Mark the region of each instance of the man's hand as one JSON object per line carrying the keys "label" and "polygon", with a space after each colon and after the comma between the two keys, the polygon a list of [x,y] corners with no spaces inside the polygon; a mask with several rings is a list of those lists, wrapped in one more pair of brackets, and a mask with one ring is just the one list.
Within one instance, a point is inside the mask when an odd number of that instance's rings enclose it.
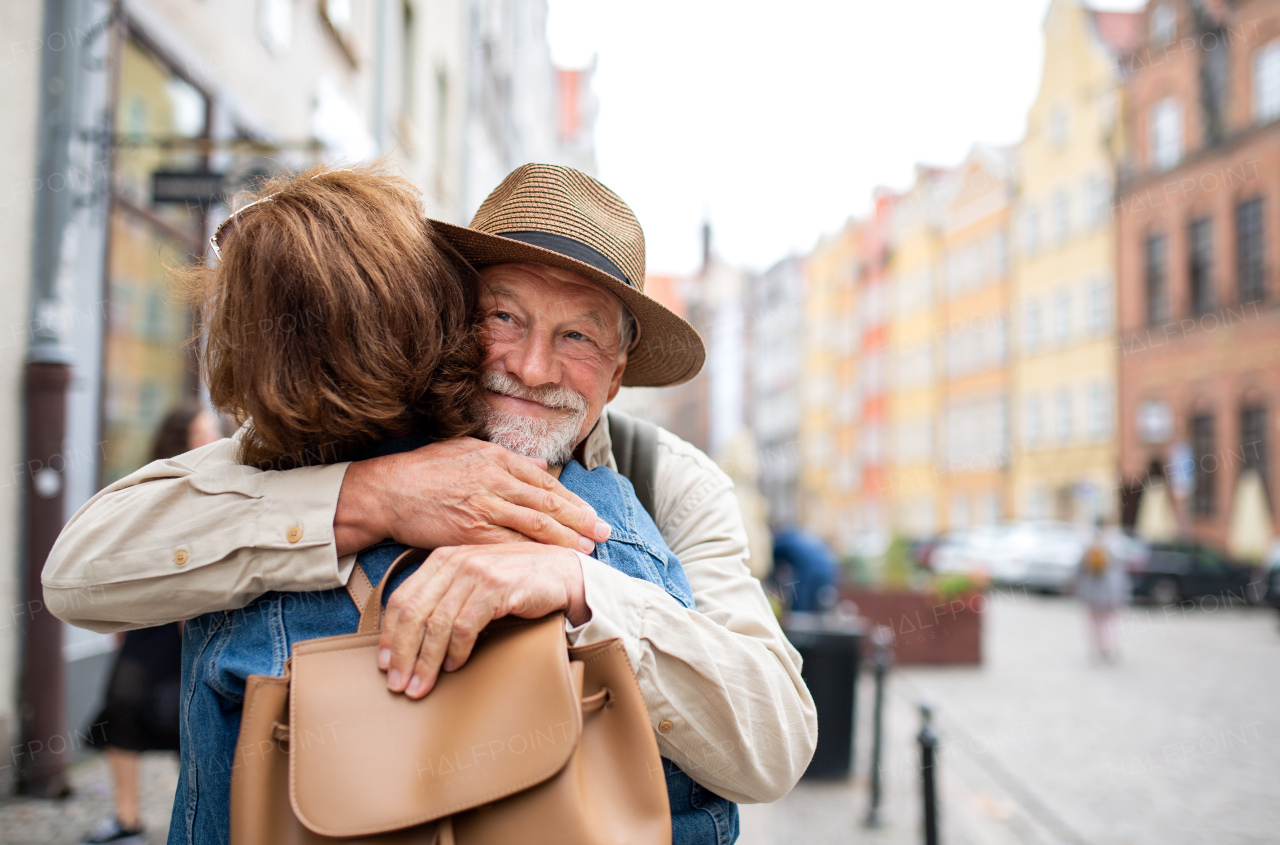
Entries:
{"label": "man's hand", "polygon": [[340,490],[334,521],[337,556],[353,553],[388,537],[410,546],[428,549],[469,544],[516,542],[525,539],[591,553],[595,543],[608,539],[611,530],[586,503],[549,475],[542,462],[519,456],[498,445],[469,438],[455,438],[403,453],[351,463]]}
{"label": "man's hand", "polygon": [[562,609],[572,624],[582,624],[591,618],[585,600],[581,562],[576,553],[562,548],[528,543],[438,548],[392,594],[387,604],[379,646],[378,665],[388,673],[388,687],[394,692],[404,692],[411,698],[422,698],[432,689],[442,668],[447,672],[460,668],[469,657],[480,632],[494,619],[511,615],[534,619]]}

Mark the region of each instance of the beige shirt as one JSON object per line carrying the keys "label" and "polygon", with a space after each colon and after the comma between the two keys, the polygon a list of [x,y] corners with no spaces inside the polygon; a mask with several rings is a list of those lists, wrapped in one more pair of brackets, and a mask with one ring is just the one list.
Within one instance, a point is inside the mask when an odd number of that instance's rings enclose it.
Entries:
{"label": "beige shirt", "polygon": [[[697,610],[683,608],[656,585],[631,578],[589,557],[581,555],[590,621],[568,631],[572,645],[621,637],[634,667],[663,753],[700,783],[734,802],[773,801],[787,793],[806,768],[817,741],[815,704],[800,676],[801,659],[780,631],[759,582],[747,571],[747,540],[730,480],[699,449],[660,429],[655,494],[656,524],[687,572]],[[169,460],[155,462],[107,487],[84,505],[64,528],[47,561],[42,578],[48,609],[68,623],[106,633],[191,618],[205,612],[242,607],[267,591],[328,590],[346,583],[356,556],[336,557],[332,523],[346,464],[265,472],[235,463],[235,440],[223,440]],[[602,419],[584,445],[586,466],[614,465],[607,427]]]}

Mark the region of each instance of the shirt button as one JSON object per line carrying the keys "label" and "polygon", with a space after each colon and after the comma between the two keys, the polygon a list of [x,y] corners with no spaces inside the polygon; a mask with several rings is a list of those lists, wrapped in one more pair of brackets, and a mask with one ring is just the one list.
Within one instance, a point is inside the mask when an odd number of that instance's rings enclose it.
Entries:
{"label": "shirt button", "polygon": [[173,560],[175,564],[180,566],[186,564],[189,559],[189,553],[185,550],[179,550],[174,553]]}
{"label": "shirt button", "polygon": [[297,525],[288,529],[286,536],[289,543],[297,543],[302,538],[303,534],[302,528]]}
{"label": "shirt button", "polygon": [[659,723],[658,728],[661,733],[669,733],[673,727],[673,723],[669,720],[664,720]]}

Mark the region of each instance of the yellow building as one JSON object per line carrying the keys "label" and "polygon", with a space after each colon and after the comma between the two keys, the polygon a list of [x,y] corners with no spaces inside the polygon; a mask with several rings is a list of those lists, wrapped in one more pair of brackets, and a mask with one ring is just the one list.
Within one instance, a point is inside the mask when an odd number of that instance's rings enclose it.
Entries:
{"label": "yellow building", "polygon": [[900,199],[894,209],[886,293],[889,305],[887,339],[891,365],[886,400],[886,427],[890,438],[886,480],[881,486],[892,531],[911,537],[927,537],[939,531],[942,516],[941,491],[936,465],[940,450],[942,397],[941,393],[939,335],[943,314],[938,292],[943,262],[942,218],[955,193],[957,181],[954,171],[918,166],[915,183]]}
{"label": "yellow building", "polygon": [[856,506],[858,381],[857,352],[860,325],[856,309],[856,286],[861,269],[862,225],[852,219],[839,233],[823,238],[805,261],[806,288],[801,380],[801,471],[799,496],[801,523],[828,540],[838,552],[846,552],[853,543],[854,522],[852,515]]}
{"label": "yellow building", "polygon": [[957,171],[955,193],[942,216],[942,237],[945,253],[941,291],[942,324],[939,331],[942,435],[937,463],[943,507],[943,525],[950,529],[993,523],[1008,516],[1009,478],[1009,264],[1008,231],[1014,196],[1010,150],[976,145]]}
{"label": "yellow building", "polygon": [[1116,354],[1114,346],[1115,242],[1111,200],[1122,124],[1118,57],[1141,32],[1138,14],[1096,12],[1073,0],[1053,0],[1044,21],[1045,53],[1042,78],[1020,149],[1013,275],[1013,312],[1018,329],[1012,373],[1012,406],[1014,419],[1013,510],[1017,517],[1089,521],[1098,516],[1114,518],[1116,511]]}

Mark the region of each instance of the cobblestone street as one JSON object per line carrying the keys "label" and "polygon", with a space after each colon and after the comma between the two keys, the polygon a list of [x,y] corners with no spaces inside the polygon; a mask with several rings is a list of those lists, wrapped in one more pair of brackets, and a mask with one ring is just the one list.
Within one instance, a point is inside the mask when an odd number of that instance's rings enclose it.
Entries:
{"label": "cobblestone street", "polygon": [[1275,798],[1280,776],[1280,639],[1274,611],[1251,607],[1221,608],[1211,598],[1194,609],[1131,607],[1123,616],[1120,660],[1112,665],[1095,663],[1088,655],[1084,612],[1073,602],[1049,596],[995,596],[985,619],[986,664],[980,668],[901,668],[888,687],[884,827],[872,832],[860,826],[867,810],[871,701],[866,675],[860,695],[857,777],[847,783],[802,784],[778,804],[743,808],[744,845],[851,842],[921,843],[916,701],[933,703],[940,739],[941,837],[947,845],[1030,843],[1093,845],[1149,843],[1273,843],[1280,839],[1280,803]]}
{"label": "cobblestone street", "polygon": [[[947,845],[1085,844],[1274,843],[1280,826],[1280,803],[1274,798],[1280,778],[1280,637],[1274,613],[1258,608],[1219,608],[1210,602],[1191,610],[1134,607],[1123,616],[1122,655],[1117,664],[1099,664],[1088,657],[1084,614],[1073,601],[1049,597],[998,594],[985,617],[986,664],[980,668],[901,668],[892,673],[887,695],[884,824],[877,831],[863,828],[868,804],[872,683],[865,672],[860,692],[856,778],[839,782],[804,782],[780,803],[742,807],[743,845],[776,845],[862,842],[901,845],[919,842],[918,700],[933,703],[942,747],[939,760],[943,843]],[[74,767],[75,797],[60,803],[11,798],[0,805],[0,842],[71,845],[111,809],[105,760],[94,755]],[[176,757],[157,753],[144,758],[145,818],[152,844],[163,842],[176,772]]]}

